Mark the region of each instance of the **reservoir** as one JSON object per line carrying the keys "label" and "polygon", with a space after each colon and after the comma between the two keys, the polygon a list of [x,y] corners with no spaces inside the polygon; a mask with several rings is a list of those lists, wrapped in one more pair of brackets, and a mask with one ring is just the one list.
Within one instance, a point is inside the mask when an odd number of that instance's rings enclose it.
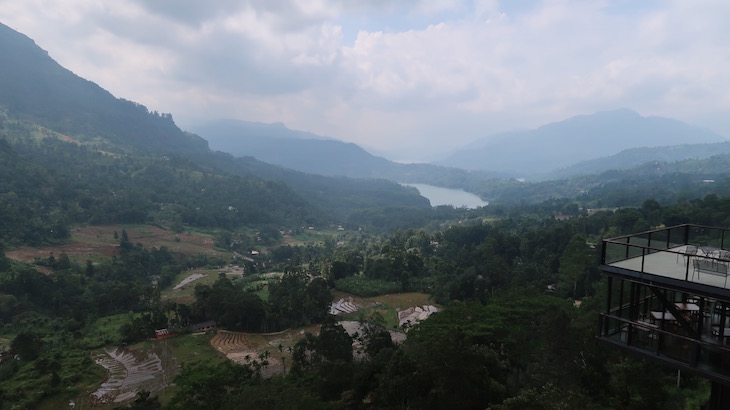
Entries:
{"label": "reservoir", "polygon": [[425,184],[402,184],[402,185],[414,187],[419,191],[420,195],[428,199],[433,207],[443,205],[450,205],[456,208],[462,207],[472,209],[488,205],[488,203],[477,196],[471,193],[462,190],[446,188]]}

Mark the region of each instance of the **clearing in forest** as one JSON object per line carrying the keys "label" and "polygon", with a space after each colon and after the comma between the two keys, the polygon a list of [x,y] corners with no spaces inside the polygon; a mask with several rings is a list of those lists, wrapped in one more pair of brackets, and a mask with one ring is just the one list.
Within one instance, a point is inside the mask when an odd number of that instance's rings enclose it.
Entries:
{"label": "clearing in forest", "polygon": [[66,243],[59,245],[45,246],[36,248],[26,247],[6,251],[6,255],[12,259],[24,262],[33,262],[35,258],[47,258],[52,254],[56,257],[63,252],[67,254],[72,261],[83,264],[87,259],[95,261],[119,255],[119,239],[114,239],[114,231],[121,237],[122,230],[126,230],[130,242],[134,244],[140,243],[146,248],[166,246],[171,252],[187,254],[204,254],[214,256],[219,256],[225,252],[214,249],[214,240],[211,236],[197,233],[177,233],[154,226],[144,225],[129,226],[115,225],[107,225],[103,226],[87,226],[72,228],[71,237]]}
{"label": "clearing in forest", "polygon": [[383,325],[390,330],[400,330],[404,324],[411,325],[427,318],[431,314],[441,309],[433,303],[429,294],[414,292],[383,295],[372,297],[361,297],[339,291],[333,291],[333,302],[329,311],[341,320],[359,321],[364,320],[368,321],[378,314],[384,319]]}
{"label": "clearing in forest", "polygon": [[243,364],[250,363],[254,360],[261,362],[261,356],[268,356],[267,360],[269,364],[261,369],[264,376],[285,373],[291,364],[291,356],[294,345],[304,337],[305,333],[318,334],[320,325],[311,325],[304,328],[287,330],[274,333],[254,333],[234,332],[219,330],[210,342],[213,347],[232,361]]}
{"label": "clearing in forest", "polygon": [[171,300],[177,303],[181,303],[185,304],[194,302],[194,290],[197,285],[205,285],[210,286],[218,280],[220,274],[223,273],[230,279],[243,276],[244,272],[240,266],[234,265],[229,265],[225,267],[210,269],[200,268],[187,270],[177,275],[173,281],[171,286],[161,291],[161,300]]}

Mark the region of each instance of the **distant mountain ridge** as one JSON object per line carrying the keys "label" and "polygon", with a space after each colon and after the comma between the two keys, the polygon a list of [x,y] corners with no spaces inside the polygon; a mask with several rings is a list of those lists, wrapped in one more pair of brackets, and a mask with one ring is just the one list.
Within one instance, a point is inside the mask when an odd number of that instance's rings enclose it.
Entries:
{"label": "distant mountain ridge", "polygon": [[280,124],[265,124],[234,120],[218,120],[191,126],[191,130],[207,140],[211,148],[240,157],[251,157],[264,162],[307,173],[336,177],[383,179],[403,183],[424,183],[453,188],[468,189],[471,180],[503,176],[496,173],[472,172],[428,164],[400,164],[372,154],[354,143],[349,143],[301,131],[291,130]]}
{"label": "distant mountain ridge", "polygon": [[207,140],[211,148],[241,157],[250,156],[264,162],[304,172],[330,176],[343,176],[360,178],[367,177],[383,177],[382,169],[391,167],[392,163],[386,159],[372,155],[357,145],[305,132],[288,129],[282,124],[267,124],[228,119],[223,119],[191,126],[190,130]]}
{"label": "distant mountain ridge", "polygon": [[[201,172],[226,178],[232,176],[242,177],[238,185],[251,187],[248,203],[252,209],[284,210],[290,207],[314,207],[327,217],[345,219],[350,213],[385,207],[430,209],[429,202],[414,190],[389,181],[367,181],[354,179],[325,177],[288,170],[250,159],[243,160],[219,155],[209,149],[207,141],[194,134],[182,131],[174,122],[171,115],[151,112],[143,105],[117,98],[93,82],[81,78],[61,66],[28,37],[0,24],[0,126],[0,139],[27,147],[28,154],[56,139],[78,142],[80,149],[88,149],[104,161],[107,155],[135,158],[145,158],[152,162],[185,159],[191,168],[200,168]],[[274,197],[279,199],[270,203],[257,202]],[[308,209],[300,213],[310,215],[316,214]],[[275,131],[283,125],[264,128]],[[133,170],[138,174],[144,170]]]}
{"label": "distant mountain ridge", "polygon": [[508,172],[517,177],[546,173],[592,159],[609,156],[631,148],[663,146],[685,144],[714,143],[726,141],[724,137],[711,131],[686,124],[677,120],[658,117],[644,117],[633,111],[626,109],[600,112],[590,115],[580,115],[558,122],[548,124],[533,130],[507,132],[479,140],[463,150],[457,152],[436,164],[448,166],[458,166],[465,169]]}
{"label": "distant mountain ridge", "polygon": [[730,154],[730,142],[719,142],[721,143],[689,144],[659,147],[645,147],[628,149],[611,156],[581,162],[566,168],[554,171],[539,178],[545,180],[567,178],[582,175],[595,174],[609,170],[621,170],[630,169],[651,162],[658,162],[669,163],[691,159],[698,160],[706,159],[717,155]]}

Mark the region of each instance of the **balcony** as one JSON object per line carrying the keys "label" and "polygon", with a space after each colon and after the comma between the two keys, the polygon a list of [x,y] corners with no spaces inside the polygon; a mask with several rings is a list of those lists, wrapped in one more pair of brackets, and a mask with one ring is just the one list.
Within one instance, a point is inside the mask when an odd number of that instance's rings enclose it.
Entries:
{"label": "balcony", "polygon": [[604,272],[645,283],[654,283],[661,284],[673,289],[691,290],[709,296],[730,298],[730,284],[727,277],[730,266],[730,229],[692,225],[681,225],[673,227],[604,240],[603,244],[601,265]]}
{"label": "balcony", "polygon": [[606,311],[599,318],[598,337],[600,341],[676,368],[699,374],[724,385],[730,386],[730,285],[727,280],[730,255],[725,246],[730,247],[730,235],[726,229],[696,225],[682,225],[673,227],[604,240],[602,246],[601,269],[608,278]]}

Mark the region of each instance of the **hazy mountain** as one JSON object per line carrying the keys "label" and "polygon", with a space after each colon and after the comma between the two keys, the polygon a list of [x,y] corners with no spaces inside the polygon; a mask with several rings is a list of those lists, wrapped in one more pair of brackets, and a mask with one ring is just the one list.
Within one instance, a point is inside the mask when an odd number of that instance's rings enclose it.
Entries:
{"label": "hazy mountain", "polygon": [[730,154],[730,142],[720,142],[722,143],[688,144],[660,147],[645,147],[628,149],[614,155],[582,162],[544,175],[541,179],[558,179],[589,174],[594,174],[609,170],[618,170],[629,169],[650,162],[663,162],[668,163],[690,159],[702,160],[720,154]]}
{"label": "hazy mountain", "polygon": [[218,120],[191,126],[191,130],[208,141],[211,148],[239,156],[250,156],[265,162],[304,172],[331,176],[368,177],[382,177],[389,172],[383,172],[393,164],[389,160],[372,155],[357,145],[323,137],[311,133],[288,129],[282,123],[266,124],[234,120]]}
{"label": "hazy mountain", "polygon": [[332,140],[332,138],[322,136],[309,132],[289,129],[282,122],[272,123],[268,123],[253,122],[234,119],[220,119],[194,124],[188,127],[192,131],[200,135],[205,134],[209,137],[207,141],[218,145],[210,145],[212,149],[220,150],[225,152],[225,150],[220,148],[236,147],[242,141],[251,138],[267,138],[290,139],[313,140]]}
{"label": "hazy mountain", "polygon": [[621,109],[613,111],[600,112],[590,115],[576,116],[563,121],[545,125],[533,130],[508,132],[482,139],[438,163],[442,165],[457,166],[472,170],[483,170],[508,172],[515,176],[523,176],[549,172],[558,169],[565,168],[580,162],[612,155],[630,148],[663,146],[698,143],[712,143],[726,141],[723,137],[711,131],[686,124],[676,120],[658,117],[644,117],[629,109]]}
{"label": "hazy mountain", "polygon": [[328,176],[359,178],[379,178],[396,182],[417,183],[426,183],[440,186],[470,190],[475,185],[475,181],[504,176],[495,173],[473,172],[428,164],[400,164],[372,154],[357,145],[301,131],[291,130],[280,124],[264,124],[233,120],[221,120],[190,126],[191,130],[208,140],[211,148],[242,157],[249,156],[265,162],[303,172]]}

